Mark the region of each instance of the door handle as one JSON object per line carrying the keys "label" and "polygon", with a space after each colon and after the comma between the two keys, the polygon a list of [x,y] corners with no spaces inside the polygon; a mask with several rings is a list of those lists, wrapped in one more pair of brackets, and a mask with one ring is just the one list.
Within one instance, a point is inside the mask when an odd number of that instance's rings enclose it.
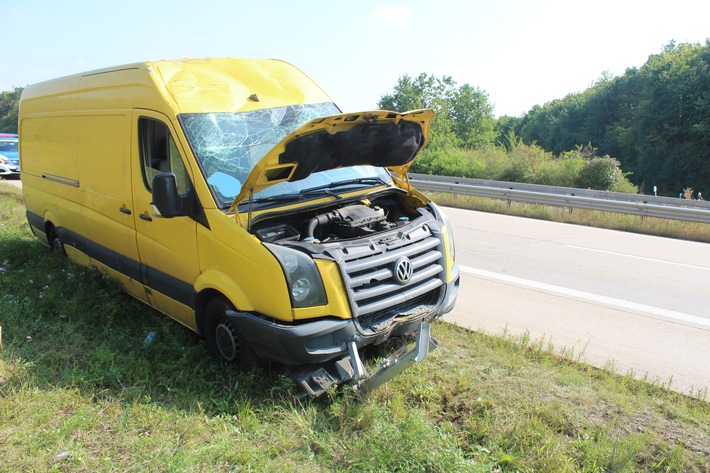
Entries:
{"label": "door handle", "polygon": [[142,219],[149,222],[152,222],[152,217],[146,213],[142,213],[138,216]]}
{"label": "door handle", "polygon": [[131,210],[125,207],[122,207],[118,210],[123,213],[127,215],[131,215]]}

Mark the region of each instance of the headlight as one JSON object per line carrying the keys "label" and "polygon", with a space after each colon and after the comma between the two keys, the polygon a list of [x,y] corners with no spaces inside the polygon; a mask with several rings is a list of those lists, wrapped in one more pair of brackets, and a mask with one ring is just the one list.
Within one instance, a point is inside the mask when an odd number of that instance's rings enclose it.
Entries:
{"label": "headlight", "polygon": [[9,165],[10,164],[10,160],[4,156],[2,155],[0,155],[0,163],[3,164]]}
{"label": "headlight", "polygon": [[271,251],[281,264],[285,275],[293,307],[298,308],[325,305],[327,301],[324,288],[320,274],[312,258],[304,253],[287,247],[265,243],[263,244]]}

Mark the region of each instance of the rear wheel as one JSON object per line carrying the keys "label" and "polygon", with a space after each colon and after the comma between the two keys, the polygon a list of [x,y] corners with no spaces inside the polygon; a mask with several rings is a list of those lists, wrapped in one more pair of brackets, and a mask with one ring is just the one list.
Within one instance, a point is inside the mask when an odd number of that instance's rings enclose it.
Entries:
{"label": "rear wheel", "polygon": [[61,239],[57,234],[53,226],[48,233],[48,239],[50,246],[51,251],[58,255],[62,257],[66,257],[66,252],[63,243]]}
{"label": "rear wheel", "polygon": [[204,314],[203,333],[206,340],[208,352],[216,359],[234,366],[241,371],[248,371],[254,364],[256,360],[255,354],[242,335],[226,315],[227,310],[234,310],[231,305],[224,297],[217,297],[207,303]]}

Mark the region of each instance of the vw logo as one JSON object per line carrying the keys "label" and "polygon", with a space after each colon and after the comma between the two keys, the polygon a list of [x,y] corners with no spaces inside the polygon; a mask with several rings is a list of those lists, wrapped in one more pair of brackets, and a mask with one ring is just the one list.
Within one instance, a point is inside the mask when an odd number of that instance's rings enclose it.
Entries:
{"label": "vw logo", "polygon": [[413,266],[411,261],[406,257],[401,257],[395,262],[394,267],[394,277],[397,282],[402,285],[407,284],[410,280],[413,274]]}

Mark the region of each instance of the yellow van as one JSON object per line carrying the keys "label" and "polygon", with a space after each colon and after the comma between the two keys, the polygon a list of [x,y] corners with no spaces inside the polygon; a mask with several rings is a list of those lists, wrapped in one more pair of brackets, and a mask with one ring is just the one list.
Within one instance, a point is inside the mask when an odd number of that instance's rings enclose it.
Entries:
{"label": "yellow van", "polygon": [[[83,73],[28,86],[22,93],[19,116],[21,168],[28,221],[34,234],[51,249],[80,264],[94,266],[118,280],[125,291],[203,336],[210,354],[244,370],[260,359],[286,364],[301,390],[315,396],[337,383],[349,383],[361,391],[381,384],[415,361],[423,359],[434,344],[428,324],[454,307],[459,281],[451,229],[442,211],[408,183],[407,168],[426,143],[433,111],[341,113],[326,94],[296,67],[278,60],[230,59],[189,59],[137,63]],[[403,347],[370,371],[361,362],[360,349],[395,338],[401,339]]]}

